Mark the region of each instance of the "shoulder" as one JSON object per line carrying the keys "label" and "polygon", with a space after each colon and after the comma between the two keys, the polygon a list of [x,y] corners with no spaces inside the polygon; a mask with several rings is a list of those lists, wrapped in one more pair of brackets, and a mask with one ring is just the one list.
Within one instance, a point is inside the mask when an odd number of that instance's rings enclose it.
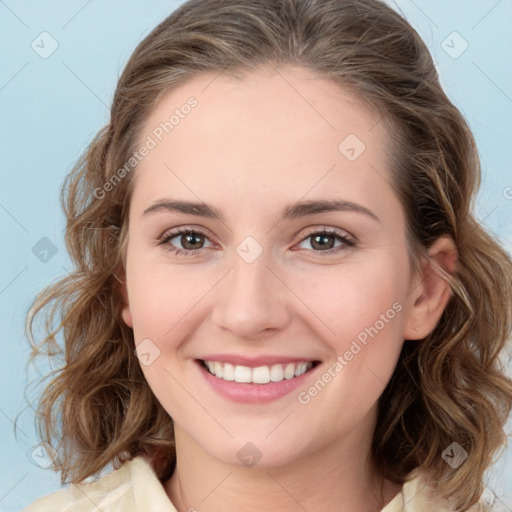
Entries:
{"label": "shoulder", "polygon": [[[442,504],[436,496],[432,486],[429,483],[424,474],[417,470],[415,470],[408,475],[407,480],[399,494],[394,497],[392,501],[387,504],[381,512],[453,512],[446,504]],[[465,512],[483,512],[485,510],[481,504],[475,504]]]}
{"label": "shoulder", "polygon": [[143,457],[136,457],[130,461],[126,462],[119,468],[95,481],[70,485],[65,488],[36,500],[21,512],[91,512],[99,510],[103,512],[125,512],[139,510],[138,504],[143,503],[155,510],[166,512],[176,512],[149,463]]}

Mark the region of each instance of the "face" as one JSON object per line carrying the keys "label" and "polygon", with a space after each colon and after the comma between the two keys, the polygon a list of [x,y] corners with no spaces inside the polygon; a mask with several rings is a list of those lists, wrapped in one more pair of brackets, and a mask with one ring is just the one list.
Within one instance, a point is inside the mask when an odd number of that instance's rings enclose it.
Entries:
{"label": "face", "polygon": [[342,87],[299,68],[287,66],[278,71],[253,72],[240,79],[214,74],[202,75],[172,90],[162,99],[145,124],[139,143],[150,148],[137,166],[130,209],[126,269],[126,304],[122,318],[133,330],[142,370],[157,399],[171,416],[182,439],[187,438],[217,460],[232,464],[243,465],[244,450],[267,466],[285,464],[373,431],[377,401],[393,371],[404,339],[413,337],[409,321],[415,297],[406,248],[405,219],[400,203],[389,183],[388,150],[391,136],[379,117]]}

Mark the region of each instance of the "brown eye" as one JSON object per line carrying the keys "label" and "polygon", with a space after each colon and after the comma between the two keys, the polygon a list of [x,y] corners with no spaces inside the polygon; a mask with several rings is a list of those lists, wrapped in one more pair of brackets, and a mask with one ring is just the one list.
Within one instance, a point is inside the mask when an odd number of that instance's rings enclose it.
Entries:
{"label": "brown eye", "polygon": [[336,240],[334,236],[326,234],[319,234],[310,236],[311,240],[311,244],[313,248],[317,248],[322,250],[325,249],[330,249],[334,247]]}
{"label": "brown eye", "polygon": [[[331,254],[340,252],[348,248],[356,246],[356,242],[345,234],[336,230],[327,230],[325,229],[321,231],[311,231],[304,234],[303,239],[301,243],[308,241],[314,252],[318,252],[326,254]],[[340,244],[336,245],[337,240]]]}
{"label": "brown eye", "polygon": [[180,241],[184,249],[191,250],[197,249],[202,247],[197,247],[203,243],[204,243],[204,238],[201,234],[196,234],[193,232],[189,232],[189,233],[178,235],[180,237]]}
{"label": "brown eye", "polygon": [[187,255],[187,253],[194,253],[203,249],[205,243],[208,239],[205,234],[197,230],[185,229],[181,229],[175,231],[169,232],[163,236],[158,245],[167,245],[168,251],[178,254],[182,254]]}

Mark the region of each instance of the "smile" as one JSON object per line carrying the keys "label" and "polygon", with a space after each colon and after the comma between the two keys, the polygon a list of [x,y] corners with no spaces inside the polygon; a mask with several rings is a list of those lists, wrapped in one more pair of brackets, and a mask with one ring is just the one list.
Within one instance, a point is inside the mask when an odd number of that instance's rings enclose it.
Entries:
{"label": "smile", "polygon": [[270,366],[265,365],[256,367],[251,367],[216,361],[202,361],[203,365],[206,367],[210,374],[220,379],[227,381],[233,381],[239,383],[266,384],[270,382],[279,382],[301,376],[315,366],[315,361],[305,362],[278,364],[274,364]]}

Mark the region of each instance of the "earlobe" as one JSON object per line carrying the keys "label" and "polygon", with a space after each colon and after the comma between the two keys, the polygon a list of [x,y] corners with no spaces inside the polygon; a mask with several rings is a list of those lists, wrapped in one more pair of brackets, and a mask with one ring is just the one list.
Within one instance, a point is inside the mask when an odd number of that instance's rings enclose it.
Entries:
{"label": "earlobe", "polygon": [[405,320],[403,337],[410,340],[423,339],[435,329],[453,293],[451,287],[446,278],[456,273],[457,269],[458,254],[455,244],[451,238],[447,236],[439,237],[428,251],[428,257],[424,259],[420,280],[410,292],[411,298],[408,314]]}
{"label": "earlobe", "polygon": [[121,317],[123,321],[128,327],[133,328],[133,323],[132,316],[129,304],[128,295],[126,284],[126,275],[124,269],[119,272],[120,276],[118,279],[119,282],[118,287],[118,291],[121,302],[122,300],[123,307],[121,313]]}
{"label": "earlobe", "polygon": [[124,322],[128,327],[133,328],[133,322],[131,312],[129,305],[127,305],[123,307],[121,315]]}

